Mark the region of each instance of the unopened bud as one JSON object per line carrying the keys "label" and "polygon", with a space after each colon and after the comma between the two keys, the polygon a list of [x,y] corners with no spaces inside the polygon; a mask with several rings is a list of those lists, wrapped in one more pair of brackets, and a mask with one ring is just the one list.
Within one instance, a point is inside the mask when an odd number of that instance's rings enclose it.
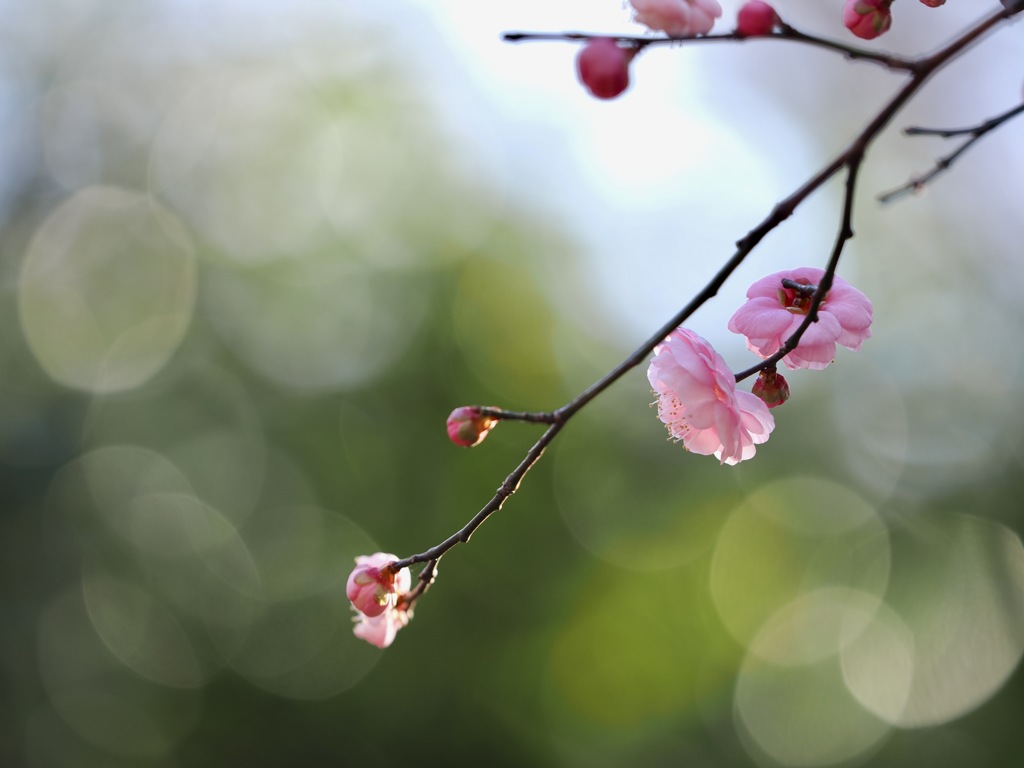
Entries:
{"label": "unopened bud", "polygon": [[611,99],[620,95],[629,86],[629,65],[637,49],[620,47],[613,38],[596,38],[589,41],[580,51],[576,60],[578,77],[592,95],[600,99]]}
{"label": "unopened bud", "polygon": [[775,27],[778,17],[773,7],[762,0],[749,0],[739,10],[737,20],[737,33],[743,36],[749,37],[770,35]]}
{"label": "unopened bud", "polygon": [[782,375],[777,373],[775,368],[761,370],[752,388],[752,393],[759,398],[770,408],[777,407],[790,398],[790,388],[788,383]]}
{"label": "unopened bud", "polygon": [[855,35],[863,39],[873,39],[884,33],[890,28],[892,21],[891,5],[894,0],[845,0],[843,11],[843,23]]}
{"label": "unopened bud", "polygon": [[491,416],[484,415],[479,407],[473,406],[463,406],[452,411],[447,420],[447,432],[451,441],[458,445],[465,447],[471,447],[477,445],[484,440],[491,428],[499,421]]}

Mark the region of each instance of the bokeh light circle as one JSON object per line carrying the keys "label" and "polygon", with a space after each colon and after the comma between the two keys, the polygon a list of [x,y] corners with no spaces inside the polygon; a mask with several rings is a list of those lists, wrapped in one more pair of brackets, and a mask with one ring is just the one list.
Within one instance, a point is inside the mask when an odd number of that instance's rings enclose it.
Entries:
{"label": "bokeh light circle", "polygon": [[106,646],[124,665],[146,678],[168,686],[186,688],[197,688],[207,681],[201,663],[186,633],[172,611],[140,584],[116,580],[101,574],[87,574],[83,580],[83,593],[89,616],[95,630]]}
{"label": "bokeh light circle", "polygon": [[368,221],[399,215],[405,197],[416,192],[408,177],[415,160],[420,129],[409,122],[393,120],[393,111],[402,105],[390,103],[384,86],[368,92],[336,80],[326,94],[321,86],[286,68],[215,69],[174,104],[155,140],[150,163],[150,182],[154,190],[179,206],[220,255],[241,266],[299,259],[352,233],[361,237]]}
{"label": "bokeh light circle", "polygon": [[[1008,679],[1024,653],[1024,548],[1018,535],[999,523],[967,515],[942,515],[920,522],[897,538],[892,584],[886,599],[891,609],[880,613],[842,653],[843,674],[851,693],[869,710],[901,727],[936,726],[961,716],[988,700]],[[901,680],[906,691],[894,690],[892,680]]]}
{"label": "bokeh light circle", "polygon": [[[163,462],[172,465],[180,480],[170,485],[149,488],[153,491],[175,492],[184,489],[227,516],[237,524],[248,515],[264,489],[269,460],[261,413],[241,379],[218,366],[188,360],[176,365],[158,380],[132,393],[130,397],[96,398],[90,404],[85,423],[85,432],[91,442],[113,448],[133,446],[130,451],[154,450]],[[146,465],[146,458],[123,456],[106,462],[116,477],[131,481],[131,471],[117,471],[117,462],[123,460],[125,466]]]}
{"label": "bokeh light circle", "polygon": [[910,438],[906,405],[898,384],[888,371],[869,357],[858,359],[858,365],[827,380],[831,396],[829,400],[837,434],[843,436],[836,443],[846,465],[857,480],[857,488],[876,501],[888,498],[897,486],[903,472]]}
{"label": "bokeh light circle", "polygon": [[734,709],[737,731],[754,758],[769,758],[768,763],[795,767],[826,766],[863,758],[891,732],[891,726],[862,708],[846,689],[834,656],[812,664],[797,666],[774,665],[750,653],[739,671],[735,694]]}
{"label": "bokeh light circle", "polygon": [[[720,534],[713,555],[710,580],[712,598],[722,620],[736,640],[747,647],[769,619],[793,601],[827,587],[848,589],[860,611],[864,608],[864,594],[879,602],[887,586],[891,555],[888,529],[873,507],[854,492],[838,483],[811,476],[791,476],[758,487],[731,513]],[[837,619],[844,611],[832,604],[841,592],[825,592],[812,601],[801,604],[804,611],[825,612]],[[815,641],[836,644],[836,623]],[[818,655],[810,644],[793,657],[798,661],[802,654]],[[799,610],[789,617],[800,626]]]}
{"label": "bokeh light circle", "polygon": [[768,661],[782,665],[798,665],[815,663],[832,656],[854,641],[870,625],[881,605],[879,595],[843,587],[830,586],[804,593],[782,607],[766,620],[749,646],[750,652]]}
{"label": "bokeh light circle", "polygon": [[399,361],[414,339],[414,332],[426,315],[429,301],[412,276],[374,269],[333,255],[309,264],[287,263],[247,269],[219,268],[210,271],[203,299],[216,332],[253,370],[281,387],[307,392],[359,387]]}
{"label": "bokeh light circle", "polygon": [[194,728],[202,715],[202,690],[184,690],[171,697],[165,695],[167,690],[125,667],[96,634],[85,605],[81,589],[72,588],[50,601],[41,613],[37,647],[40,673],[50,706],[71,729],[87,742],[119,757],[149,760],[169,755]]}
{"label": "bokeh light circle", "polygon": [[196,295],[196,261],[193,246],[187,232],[173,215],[146,195],[114,187],[89,187],[79,191],[49,215],[34,236],[22,266],[18,290],[21,323],[32,353],[50,376],[63,385],[96,393],[121,391],[139,386],[162,368],[180,344],[191,321]]}
{"label": "bokeh light circle", "polygon": [[345,581],[356,556],[380,550],[365,532],[345,515],[311,506],[259,508],[246,522],[241,532],[260,572],[263,593],[251,629],[230,662],[233,669],[258,687],[289,698],[312,700],[327,698],[348,689],[365,676],[381,657],[380,651],[352,634],[352,613],[345,591]]}

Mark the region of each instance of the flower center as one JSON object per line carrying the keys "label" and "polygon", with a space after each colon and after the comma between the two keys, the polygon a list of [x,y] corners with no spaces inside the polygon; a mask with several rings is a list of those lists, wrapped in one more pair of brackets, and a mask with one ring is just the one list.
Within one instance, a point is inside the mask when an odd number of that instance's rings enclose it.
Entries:
{"label": "flower center", "polygon": [[[778,289],[777,295],[780,305],[792,313],[804,315],[808,314],[817,286],[809,283],[786,279],[782,280],[782,287]],[[827,294],[821,303],[821,307],[827,302]]]}

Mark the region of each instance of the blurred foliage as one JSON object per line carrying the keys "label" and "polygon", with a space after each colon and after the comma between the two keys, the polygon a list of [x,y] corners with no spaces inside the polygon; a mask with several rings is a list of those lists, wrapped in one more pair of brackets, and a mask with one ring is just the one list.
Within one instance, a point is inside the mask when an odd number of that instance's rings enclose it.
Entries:
{"label": "blurred foliage", "polygon": [[[353,638],[343,582],[357,553],[421,551],[455,531],[485,502],[535,438],[535,427],[504,423],[475,451],[454,449],[442,426],[449,409],[468,402],[534,410],[560,405],[624,354],[564,298],[577,293],[587,262],[559,224],[496,190],[443,131],[410,66],[342,10],[291,18],[231,11],[232,34],[213,34],[192,4],[52,2],[34,4],[0,33],[4,51],[0,257],[0,562],[4,625],[0,647],[0,764],[33,766],[347,765],[405,761],[499,765],[821,765],[860,760],[883,766],[1006,766],[1024,759],[1014,719],[1024,693],[1014,671],[1024,646],[1024,551],[1019,540],[1022,444],[1006,401],[1019,393],[1020,344],[972,349],[974,377],[959,377],[948,349],[968,350],[982,321],[1019,316],[1010,296],[989,298],[976,316],[916,342],[913,364],[892,345],[839,361],[828,384],[809,384],[779,415],[780,428],[754,461],[730,470],[666,442],[642,374],[631,375],[571,424],[504,510],[441,563],[439,582],[386,653]],[[876,266],[879,319],[894,339],[930,310],[900,291],[902,272],[891,262]],[[946,274],[931,287],[965,291],[959,276]],[[552,289],[553,263],[566,290]]]}

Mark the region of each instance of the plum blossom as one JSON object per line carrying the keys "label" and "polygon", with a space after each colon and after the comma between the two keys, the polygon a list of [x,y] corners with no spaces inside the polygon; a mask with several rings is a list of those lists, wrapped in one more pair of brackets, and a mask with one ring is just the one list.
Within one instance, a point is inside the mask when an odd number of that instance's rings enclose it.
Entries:
{"label": "plum blossom", "polygon": [[705,34],[711,30],[716,19],[722,15],[722,9],[717,0],[630,0],[636,21],[655,31],[663,31],[672,37]]}
{"label": "plum blossom", "polygon": [[[813,299],[810,295],[824,276],[824,269],[807,267],[774,273],[754,283],[747,291],[748,301],[735,312],[728,324],[729,330],[746,336],[748,349],[763,358],[767,358],[779,350],[786,339],[794,333],[804,320]],[[806,329],[797,348],[781,359],[789,369],[807,368],[818,370],[826,368],[834,359],[837,343],[856,352],[871,334],[872,306],[869,298],[838,276],[834,276],[832,286],[818,310],[818,320]],[[802,290],[784,286],[783,281],[810,287]]]}
{"label": "plum blossom", "polygon": [[845,0],[843,10],[843,24],[855,35],[863,39],[873,39],[884,33],[890,28],[892,21],[891,5],[894,0]]}
{"label": "plum blossom", "polygon": [[658,396],[659,418],[667,427],[672,438],[682,441],[686,450],[703,455],[715,455],[722,463],[733,465],[755,455],[756,445],[766,441],[774,427],[774,420],[765,403],[749,392],[737,391],[734,376],[721,356],[702,338],[689,330],[678,328],[657,349],[648,371],[648,379]]}
{"label": "plum blossom", "polygon": [[346,593],[356,610],[369,617],[375,617],[384,613],[387,608],[395,605],[398,595],[409,591],[411,584],[411,576],[408,568],[404,568],[396,573],[389,568],[390,564],[398,560],[397,556],[379,552],[369,556],[360,556],[355,559],[356,567],[349,575],[346,587]]}
{"label": "plum blossom", "polygon": [[411,590],[411,575],[408,568],[403,568],[396,572],[389,567],[399,559],[394,554],[378,552],[372,555],[355,557],[356,567],[348,577],[346,593],[358,615],[355,619],[356,625],[353,629],[355,636],[381,648],[389,646],[393,641],[398,630],[407,624],[411,615],[402,598]]}
{"label": "plum blossom", "polygon": [[601,99],[612,99],[624,92],[629,84],[629,65],[636,53],[636,48],[621,48],[612,38],[595,38],[586,44],[580,51],[576,59],[577,73],[580,80],[592,95]]}

